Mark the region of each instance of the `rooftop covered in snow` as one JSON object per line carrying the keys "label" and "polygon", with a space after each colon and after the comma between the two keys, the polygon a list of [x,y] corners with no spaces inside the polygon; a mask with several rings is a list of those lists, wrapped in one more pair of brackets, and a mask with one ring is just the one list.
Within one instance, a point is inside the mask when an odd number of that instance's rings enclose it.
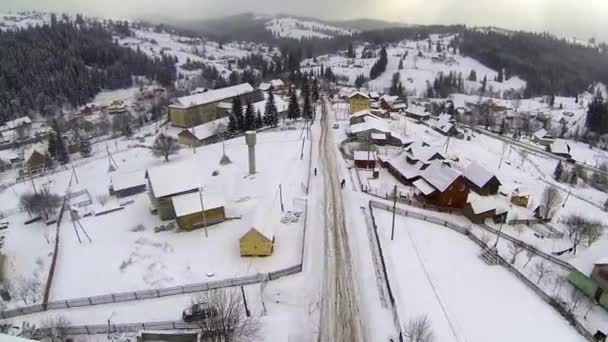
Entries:
{"label": "rooftop covered in snow", "polygon": [[421,177],[434,187],[442,193],[462,175],[456,170],[450,167],[446,166],[441,163],[432,163],[429,167],[422,172]]}
{"label": "rooftop covered in snow", "polygon": [[146,175],[150,183],[155,196],[157,198],[168,196],[194,190],[200,188],[202,185],[202,180],[200,172],[193,160],[183,162],[173,163],[152,168],[147,170]]}
{"label": "rooftop covered in snow", "polygon": [[214,90],[210,90],[204,93],[191,95],[183,97],[177,99],[177,103],[170,106],[172,107],[179,108],[189,108],[202,105],[220,101],[234,97],[244,95],[253,92],[254,90],[249,83],[243,83],[238,85]]}
{"label": "rooftop covered in snow", "polygon": [[210,194],[206,192],[201,193],[197,191],[195,192],[189,193],[172,197],[173,206],[177,217],[181,217],[192,214],[203,212],[203,206],[205,211],[213,209],[220,208],[225,206],[225,201],[221,196],[214,194]]}
{"label": "rooftop covered in snow", "polygon": [[492,178],[496,177],[495,175],[477,163],[477,162],[473,161],[465,168],[463,172],[463,176],[480,188],[484,187]]}

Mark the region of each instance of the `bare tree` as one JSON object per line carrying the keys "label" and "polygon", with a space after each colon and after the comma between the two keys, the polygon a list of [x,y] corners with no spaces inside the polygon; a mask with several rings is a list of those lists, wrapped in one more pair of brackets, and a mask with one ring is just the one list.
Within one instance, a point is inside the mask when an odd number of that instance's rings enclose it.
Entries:
{"label": "bare tree", "polygon": [[524,265],[523,264],[524,269],[534,257],[535,256],[535,252],[531,249],[527,249],[526,252],[526,261]]}
{"label": "bare tree", "polygon": [[403,332],[406,342],[432,342],[434,339],[434,335],[431,326],[430,322],[426,315],[411,319],[405,327]]}
{"label": "bare tree", "polygon": [[534,272],[538,278],[537,283],[539,286],[542,280],[550,277],[553,273],[553,271],[547,263],[543,260],[535,264],[534,268]]}
{"label": "bare tree", "polygon": [[518,255],[522,252],[523,252],[524,248],[521,244],[513,242],[510,242],[509,246],[508,244],[509,251],[511,256],[510,263],[512,265],[514,264]]}
{"label": "bare tree", "polygon": [[20,202],[21,206],[31,214],[40,215],[44,215],[47,219],[53,214],[55,209],[60,205],[61,200],[59,196],[50,192],[48,189],[44,188],[36,193],[27,193],[23,194],[20,198]]}
{"label": "bare tree", "polygon": [[10,293],[15,296],[22,300],[25,305],[33,304],[38,301],[42,286],[38,278],[36,277],[27,278],[23,277],[20,277],[8,284],[8,288]]}
{"label": "bare tree", "polygon": [[584,294],[576,288],[572,287],[569,297],[566,301],[565,306],[566,304],[566,308],[570,314],[574,314],[576,310],[584,300],[585,298]]}
{"label": "bare tree", "polygon": [[192,305],[203,305],[215,313],[215,315],[206,315],[195,322],[202,330],[216,331],[216,341],[230,341],[234,342],[255,340],[258,336],[261,325],[260,316],[253,313],[247,317],[240,292],[235,289],[215,289],[203,293],[194,297],[192,301]]}
{"label": "bare tree", "polygon": [[169,161],[169,156],[177,153],[179,149],[179,146],[176,139],[174,137],[160,133],[156,138],[151,148],[152,153],[156,157],[164,157],[166,163]]}
{"label": "bare tree", "polygon": [[101,194],[103,195],[97,195],[96,198],[97,202],[103,206],[108,202],[109,198],[110,197],[106,194]]}
{"label": "bare tree", "polygon": [[41,325],[41,329],[39,329],[39,337],[41,341],[60,342],[66,341],[67,333],[67,327],[70,325],[70,321],[63,316],[57,316],[55,317],[48,317],[42,321]]}
{"label": "bare tree", "polygon": [[544,220],[548,220],[560,203],[561,201],[561,195],[558,189],[550,186],[547,186],[544,191],[541,200],[541,209],[542,213],[541,214]]}
{"label": "bare tree", "polygon": [[563,286],[567,281],[567,277],[563,275],[559,274],[558,274],[553,278],[554,286],[553,291],[555,296],[559,296],[559,292],[560,293]]}
{"label": "bare tree", "polygon": [[576,254],[577,248],[582,242],[586,242],[588,248],[602,236],[604,229],[603,224],[599,221],[589,219],[581,215],[573,214],[563,220],[569,240],[572,244],[573,253]]}

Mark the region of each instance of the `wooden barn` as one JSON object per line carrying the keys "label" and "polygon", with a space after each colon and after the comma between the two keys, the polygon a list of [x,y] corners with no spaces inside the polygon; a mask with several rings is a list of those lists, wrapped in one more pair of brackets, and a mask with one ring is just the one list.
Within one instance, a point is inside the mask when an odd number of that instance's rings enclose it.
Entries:
{"label": "wooden barn", "polygon": [[442,163],[433,163],[421,173],[420,179],[416,180],[413,184],[419,191],[418,197],[427,203],[440,207],[463,208],[466,206],[469,193],[469,188],[463,176],[457,171]]}
{"label": "wooden barn", "polygon": [[228,117],[225,117],[215,120],[184,130],[178,134],[178,142],[181,144],[192,147],[193,146],[197,147],[207,143],[213,143],[217,138],[217,130],[219,126],[223,125],[227,128],[229,121]]}
{"label": "wooden barn", "polygon": [[375,151],[354,151],[354,163],[356,168],[361,169],[375,169],[376,165],[377,155]]}
{"label": "wooden barn", "polygon": [[109,191],[110,195],[115,196],[119,198],[130,196],[141,193],[146,191],[146,183],[145,176],[143,172],[132,172],[130,173],[116,174],[111,176],[111,182],[109,187]]}
{"label": "wooden barn", "polygon": [[239,240],[240,257],[269,256],[273,253],[275,239],[274,234],[266,229],[256,228],[258,227],[252,227]]}
{"label": "wooden barn", "polygon": [[215,224],[220,223],[226,220],[224,202],[222,198],[217,195],[198,191],[171,197],[176,219],[178,225],[181,230],[190,231],[194,229]]}
{"label": "wooden barn", "polygon": [[369,105],[370,97],[360,92],[355,92],[348,97],[349,107],[349,113],[353,114],[364,110],[369,110],[370,106]]}
{"label": "wooden barn", "polygon": [[193,161],[187,161],[185,162],[168,164],[148,169],[146,173],[146,178],[148,182],[148,187],[153,208],[158,213],[160,220],[170,220],[175,218],[176,214],[173,206],[172,197],[194,192],[198,192],[202,185],[202,179],[197,167]]}
{"label": "wooden barn", "polygon": [[239,97],[243,100],[255,100],[255,90],[247,82],[239,85],[208,91],[203,93],[186,96],[177,99],[177,102],[169,106],[169,117],[172,125],[176,127],[185,128],[196,126],[221,118],[217,110],[217,105],[224,101],[231,101],[234,97]]}
{"label": "wooden barn", "polygon": [[466,181],[471,190],[481,195],[490,195],[497,194],[501,185],[502,185],[496,176],[476,162],[471,162],[463,172],[463,177],[464,175]]}

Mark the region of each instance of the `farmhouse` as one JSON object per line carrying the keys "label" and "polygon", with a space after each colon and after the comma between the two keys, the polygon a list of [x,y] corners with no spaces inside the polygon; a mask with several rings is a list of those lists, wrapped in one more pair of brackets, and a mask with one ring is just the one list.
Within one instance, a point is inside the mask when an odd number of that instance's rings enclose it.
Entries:
{"label": "farmhouse", "polygon": [[[284,117],[287,115],[288,103],[284,101],[281,97],[275,95],[274,99],[278,117]],[[253,103],[254,112],[257,114],[258,112],[262,115],[265,115],[266,100],[264,100],[257,102]],[[245,112],[245,108],[244,107],[243,112]],[[232,107],[230,107],[231,111]]]}
{"label": "farmhouse", "polygon": [[454,124],[441,118],[440,119],[434,120],[430,125],[434,130],[442,134],[442,135],[450,137],[458,135],[458,131],[454,125]]}
{"label": "farmhouse", "polygon": [[111,177],[111,182],[109,188],[109,194],[120,198],[130,196],[144,192],[145,192],[146,188],[146,184],[144,172],[133,172],[129,173],[117,174]]}
{"label": "farmhouse", "polygon": [[466,181],[471,190],[481,195],[490,195],[497,194],[501,183],[496,176],[486,169],[481,166],[476,162],[471,162],[463,172],[463,177],[464,175]]}
{"label": "farmhouse", "polygon": [[148,169],[146,173],[146,177],[148,181],[148,188],[150,191],[153,210],[157,212],[161,220],[170,220],[176,217],[173,205],[172,198],[179,195],[196,192],[202,187],[201,175],[196,166],[191,160],[185,162],[168,164]]}
{"label": "farmhouse", "polygon": [[178,134],[178,143],[188,146],[195,146],[197,147],[207,143],[213,142],[216,138],[218,133],[218,129],[223,126],[227,127],[229,121],[228,117],[223,117],[223,118],[215,120],[193,127],[189,129],[185,129]]}
{"label": "farmhouse", "polygon": [[405,185],[411,185],[415,181],[420,178],[420,175],[425,164],[421,162],[416,162],[412,163],[408,162],[403,156],[398,156],[391,159],[387,160],[384,164],[387,168],[390,174],[398,180]]}
{"label": "farmhouse", "polygon": [[26,169],[26,172],[30,174],[35,174],[43,172],[48,168],[52,167],[52,158],[48,154],[48,146],[44,143],[39,143],[31,147],[25,152],[24,157]]}
{"label": "farmhouse", "polygon": [[532,140],[536,143],[544,146],[548,146],[552,144],[554,142],[554,138],[543,128],[533,134]]}
{"label": "farmhouse", "polygon": [[264,91],[268,91],[272,86],[273,91],[281,91],[285,89],[285,84],[282,80],[278,79],[274,79],[269,82],[265,82],[261,83],[258,87],[259,90]]}
{"label": "farmhouse", "polygon": [[377,156],[375,151],[354,151],[354,163],[356,168],[363,169],[375,169],[376,165]]}
{"label": "farmhouse", "polygon": [[549,146],[549,151],[554,154],[563,157],[568,159],[572,158],[570,153],[571,149],[569,145],[566,140],[562,139],[555,139]]}
{"label": "farmhouse", "polygon": [[14,130],[18,128],[24,128],[28,129],[31,128],[32,122],[32,121],[28,116],[24,116],[19,118],[9,121],[6,122],[0,126],[0,132],[2,132],[10,130]]}
{"label": "farmhouse", "polygon": [[380,108],[390,112],[396,112],[403,111],[407,108],[407,104],[397,96],[383,95],[380,99]]}
{"label": "farmhouse", "polygon": [[349,129],[349,134],[356,137],[366,139],[372,139],[372,134],[384,134],[387,144],[398,146],[403,146],[403,139],[400,135],[396,133],[391,131],[387,124],[384,120],[375,118],[371,116],[367,116],[364,118],[364,122],[352,125]]}
{"label": "farmhouse", "polygon": [[370,100],[368,96],[360,92],[356,92],[351,94],[348,98],[349,106],[349,111],[351,114],[354,113],[369,109],[369,100]]}
{"label": "farmhouse", "polygon": [[425,107],[414,105],[409,105],[405,112],[406,116],[419,120],[423,121],[429,119],[430,115],[430,113],[426,111]]}
{"label": "farmhouse", "polygon": [[229,101],[236,97],[241,97],[242,100],[253,99],[255,92],[253,88],[247,83],[220,89],[206,91],[208,92],[178,98],[176,103],[169,106],[169,115],[171,123],[174,127],[188,128],[209,122],[222,117],[218,114],[217,107],[218,103],[225,101]]}
{"label": "farmhouse", "polygon": [[363,110],[350,115],[349,120],[349,125],[352,126],[356,124],[362,123],[365,122],[367,117],[379,120],[381,120],[381,118],[371,113],[371,111],[367,110]]}
{"label": "farmhouse", "polygon": [[0,162],[4,164],[11,165],[11,166],[17,164],[20,160],[21,162],[21,157],[17,154],[11,150],[4,150],[0,151]]}
{"label": "farmhouse", "polygon": [[421,178],[412,183],[419,191],[418,197],[428,203],[438,206],[443,207],[462,208],[466,206],[469,189],[463,176],[457,171],[442,163],[433,163],[421,173]]}
{"label": "farmhouse", "polygon": [[256,227],[253,227],[246,232],[239,240],[240,257],[266,256],[270,256],[273,252],[275,239],[273,232],[260,226]]}
{"label": "farmhouse", "polygon": [[197,191],[175,196],[171,198],[177,224],[181,230],[189,231],[196,228],[220,223],[226,220],[224,200],[220,196],[212,194]]}

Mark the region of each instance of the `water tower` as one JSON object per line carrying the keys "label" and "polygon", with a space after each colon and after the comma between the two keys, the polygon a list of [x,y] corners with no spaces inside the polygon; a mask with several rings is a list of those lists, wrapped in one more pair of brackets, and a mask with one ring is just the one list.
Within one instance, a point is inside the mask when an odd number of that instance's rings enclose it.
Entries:
{"label": "water tower", "polygon": [[255,159],[256,131],[246,131],[245,134],[246,143],[248,147],[249,157],[249,173],[250,175],[255,174],[256,170]]}

